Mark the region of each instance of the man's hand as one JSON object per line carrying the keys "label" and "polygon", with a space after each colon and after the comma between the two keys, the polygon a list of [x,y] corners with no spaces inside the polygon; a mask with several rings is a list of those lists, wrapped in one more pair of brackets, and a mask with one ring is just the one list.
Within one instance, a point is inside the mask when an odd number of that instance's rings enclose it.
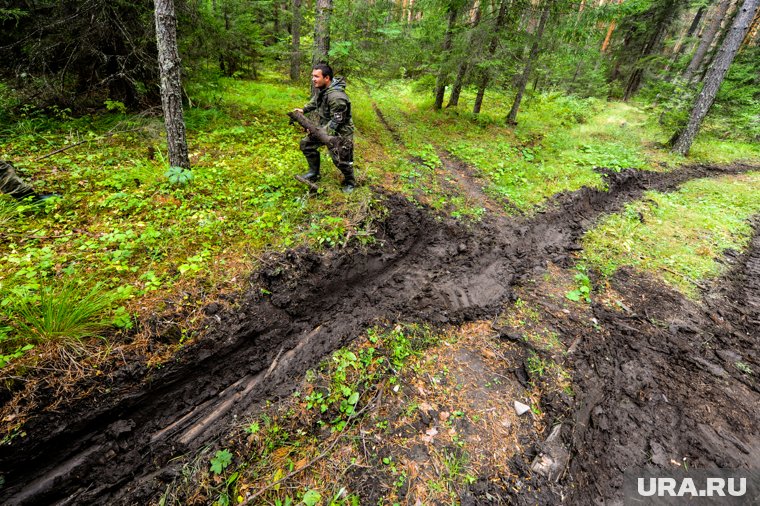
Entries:
{"label": "man's hand", "polygon": [[303,109],[299,108],[297,108],[292,111],[297,112],[303,114]]}

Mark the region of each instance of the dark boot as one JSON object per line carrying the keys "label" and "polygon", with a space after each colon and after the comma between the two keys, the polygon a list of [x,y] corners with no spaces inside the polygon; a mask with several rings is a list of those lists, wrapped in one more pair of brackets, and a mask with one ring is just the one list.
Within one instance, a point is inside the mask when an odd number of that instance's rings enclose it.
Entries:
{"label": "dark boot", "polygon": [[317,182],[321,179],[320,170],[320,157],[317,152],[316,156],[312,155],[305,155],[306,157],[309,168],[308,172],[300,176],[303,178],[313,183]]}
{"label": "dark boot", "polygon": [[343,182],[343,186],[342,191],[345,193],[352,193],[356,186],[356,181],[353,172],[352,167],[347,170],[342,171],[344,176]]}

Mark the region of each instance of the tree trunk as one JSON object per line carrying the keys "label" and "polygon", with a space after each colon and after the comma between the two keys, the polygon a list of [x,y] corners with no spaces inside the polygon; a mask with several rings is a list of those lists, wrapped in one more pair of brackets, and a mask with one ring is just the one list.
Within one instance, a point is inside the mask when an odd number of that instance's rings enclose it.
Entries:
{"label": "tree trunk", "polygon": [[[488,57],[489,59],[493,57],[498,46],[499,36],[505,22],[506,18],[508,0],[502,0],[499,7],[499,11],[495,22],[494,31],[488,49]],[[481,70],[481,73],[478,85],[478,90],[473,108],[473,114],[479,114],[484,96],[490,77],[488,70]]]}
{"label": "tree trunk", "polygon": [[728,34],[724,40],[705,78],[703,87],[693,107],[686,127],[672,138],[673,151],[682,155],[687,155],[704,118],[713,104],[716,95],[728,70],[736,55],[741,44],[760,5],[760,0],[744,0],[743,4],[735,18]]}
{"label": "tree trunk", "polygon": [[[678,60],[684,52],[686,48],[697,29],[704,15],[706,8],[702,5],[698,10],[694,17],[690,26],[685,34],[680,39],[674,48],[673,52],[673,56],[664,70],[665,73],[669,72],[671,68]],[[669,80],[673,77],[667,79]]]}
{"label": "tree trunk", "polygon": [[447,27],[444,38],[440,69],[436,80],[435,93],[434,109],[439,111],[442,107],[445,93],[446,83],[448,75],[448,58],[451,51],[453,32],[454,27],[458,13],[458,9],[450,3],[449,8],[449,15]]}
{"label": "tree trunk", "polygon": [[[457,74],[448,103],[446,107],[457,107],[466,74],[470,66],[470,56],[466,55],[460,63]],[[472,9],[470,16],[472,24],[471,30],[473,30],[478,26],[481,18],[481,4],[479,0],[475,0]],[[472,31],[469,32],[467,38],[467,47],[471,46],[473,33]]]}
{"label": "tree trunk", "polygon": [[280,0],[275,0],[273,3],[273,35],[274,43],[276,43],[279,38],[281,29],[280,24],[280,13],[281,5]]}
{"label": "tree trunk", "polygon": [[177,48],[176,29],[176,20],[173,0],[154,0],[155,10],[156,33],[161,84],[161,93],[167,138],[170,166],[188,168],[190,167],[183,114],[182,103],[181,72],[181,64]]}
{"label": "tree trunk", "polygon": [[519,81],[517,93],[511,109],[507,118],[507,124],[516,124],[516,119],[522,98],[531,72],[539,51],[539,45],[541,41],[547,20],[550,14],[552,4],[552,0],[547,0],[537,28],[531,48],[529,56]]}
{"label": "tree trunk", "polygon": [[675,16],[679,6],[678,2],[673,1],[668,9],[660,16],[655,29],[650,37],[643,46],[632,73],[628,80],[623,100],[628,101],[639,89],[643,78],[645,69],[641,61],[656,52],[661,45],[670,26]]}
{"label": "tree trunk", "polygon": [[740,0],[736,0],[736,3],[733,0],[724,19],[720,29],[714,41],[696,74],[691,80],[694,81],[702,82],[704,79],[708,70],[712,65],[712,63],[717,53],[729,31],[738,12]]}
{"label": "tree trunk", "polygon": [[721,0],[705,32],[702,36],[701,40],[692,58],[683,75],[683,79],[686,83],[690,82],[702,63],[720,28],[722,22],[730,6],[731,0]]}
{"label": "tree trunk", "polygon": [[[611,40],[614,31],[616,27],[616,22],[614,19],[610,24],[601,48],[601,52],[604,53],[608,50]],[[622,0],[617,0],[617,3],[620,4],[624,1]]]}
{"label": "tree trunk", "polygon": [[292,39],[291,50],[290,73],[290,77],[291,81],[297,81],[300,77],[301,54],[300,45],[301,17],[301,0],[292,0],[292,23],[291,27]]}
{"label": "tree trunk", "polygon": [[453,85],[451,94],[446,108],[458,106],[458,103],[465,76],[468,68],[468,60],[463,60],[460,64],[454,85]]}
{"label": "tree trunk", "polygon": [[332,0],[316,0],[315,30],[314,43],[314,51],[312,59],[312,66],[322,62],[328,62],[328,57],[330,46],[330,20],[332,8]]}
{"label": "tree trunk", "polygon": [[758,34],[758,30],[760,30],[760,12],[759,10],[754,19],[742,44],[742,48],[746,46],[751,45],[752,41],[756,38]]}

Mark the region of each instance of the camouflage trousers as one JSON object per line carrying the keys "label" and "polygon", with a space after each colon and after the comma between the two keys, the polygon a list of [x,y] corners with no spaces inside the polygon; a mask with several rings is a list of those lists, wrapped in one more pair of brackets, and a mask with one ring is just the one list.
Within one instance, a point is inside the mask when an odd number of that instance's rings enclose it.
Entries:
{"label": "camouflage trousers", "polygon": [[[328,147],[328,151],[334,163],[347,180],[353,180],[354,175],[353,170],[353,135],[339,136],[340,142],[336,147]],[[310,168],[319,172],[320,166],[320,161],[319,148],[325,144],[311,136],[305,136],[300,143],[300,148],[306,158]]]}
{"label": "camouflage trousers", "polygon": [[31,186],[20,179],[16,173],[14,166],[9,162],[0,160],[0,192],[11,195],[13,197],[19,200],[34,194],[34,191]]}

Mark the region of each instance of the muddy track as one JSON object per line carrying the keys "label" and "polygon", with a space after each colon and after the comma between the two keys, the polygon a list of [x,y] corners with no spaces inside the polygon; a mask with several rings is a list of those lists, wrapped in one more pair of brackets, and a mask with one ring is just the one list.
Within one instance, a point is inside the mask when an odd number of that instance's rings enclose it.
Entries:
{"label": "muddy track", "polygon": [[594,308],[595,316],[607,334],[603,339],[593,338],[583,340],[572,362],[576,372],[574,381],[580,393],[566,438],[575,453],[569,471],[576,485],[571,488],[570,502],[575,505],[622,501],[621,487],[626,469],[677,469],[685,465],[691,468],[758,469],[760,465],[760,430],[756,422],[760,405],[760,283],[760,219],[755,219],[755,236],[748,250],[700,306],[687,300],[682,295],[626,270],[620,271],[613,280],[613,288],[626,295],[626,311],[612,310],[599,305]]}
{"label": "muddy track", "polygon": [[0,493],[2,504],[146,504],[176,476],[184,457],[211,443],[262,400],[288,393],[302,372],[379,320],[443,323],[493,316],[510,293],[512,285],[549,261],[567,263],[582,234],[603,213],[614,212],[649,189],[667,191],[690,179],[746,171],[752,167],[715,168],[696,166],[665,174],[628,171],[607,174],[609,192],[587,189],[559,196],[544,212],[530,218],[487,217],[482,223],[467,226],[454,221],[435,218],[429,211],[393,194],[384,196],[389,215],[378,227],[378,244],[366,251],[353,248],[322,255],[300,250],[273,257],[254,279],[255,289],[241,296],[237,310],[209,319],[210,333],[159,370],[133,365],[114,374],[109,395],[73,402],[57,411],[39,414],[23,428],[27,435],[0,449],[0,471],[6,482]]}

